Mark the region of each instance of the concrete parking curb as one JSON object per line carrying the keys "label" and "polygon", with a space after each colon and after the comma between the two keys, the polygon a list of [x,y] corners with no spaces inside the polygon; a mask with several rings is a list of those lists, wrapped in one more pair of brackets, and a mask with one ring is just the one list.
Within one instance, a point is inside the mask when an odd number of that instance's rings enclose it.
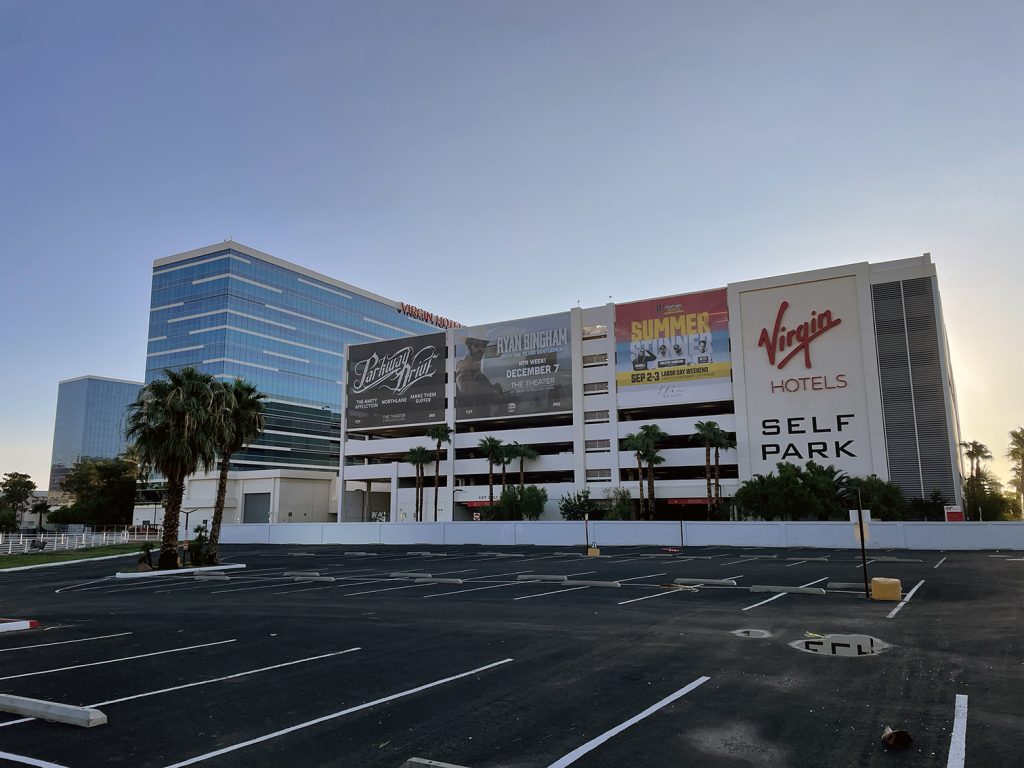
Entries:
{"label": "concrete parking curb", "polygon": [[41,720],[68,724],[88,728],[108,723],[106,715],[98,709],[76,706],[6,694],[0,694],[0,711],[17,715],[36,718]]}
{"label": "concrete parking curb", "polygon": [[115,578],[120,579],[134,579],[173,576],[177,576],[207,572],[221,572],[227,570],[245,569],[247,565],[239,563],[240,564],[230,564],[218,566],[213,566],[190,568],[184,568],[124,573],[119,573],[115,574]]}
{"label": "concrete parking curb", "polygon": [[4,619],[0,618],[0,632],[19,631],[37,628],[40,624],[35,620],[24,620]]}

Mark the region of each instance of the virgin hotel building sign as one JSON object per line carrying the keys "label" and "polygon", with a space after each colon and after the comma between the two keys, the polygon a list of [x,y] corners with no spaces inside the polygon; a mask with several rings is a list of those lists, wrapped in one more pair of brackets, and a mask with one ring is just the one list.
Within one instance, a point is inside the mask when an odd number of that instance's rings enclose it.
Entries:
{"label": "virgin hotel building sign", "polygon": [[773,472],[780,460],[803,465],[809,460],[836,466],[852,475],[866,475],[877,471],[872,460],[869,402],[865,372],[861,320],[856,277],[848,276],[739,292],[748,455],[751,474]]}

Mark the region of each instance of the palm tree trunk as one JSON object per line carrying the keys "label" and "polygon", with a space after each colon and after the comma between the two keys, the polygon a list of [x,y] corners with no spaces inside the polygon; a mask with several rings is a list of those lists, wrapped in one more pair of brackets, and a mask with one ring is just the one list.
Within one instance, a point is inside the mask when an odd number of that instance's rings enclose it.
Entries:
{"label": "palm tree trunk", "polygon": [[416,522],[421,522],[423,517],[424,485],[424,471],[422,465],[417,466],[417,493],[416,516]]}
{"label": "palm tree trunk", "polygon": [[519,461],[519,491],[521,495],[525,485],[525,470],[524,472],[525,458],[521,457]]}
{"label": "palm tree trunk", "polygon": [[168,478],[164,501],[165,512],[163,526],[163,535],[158,564],[158,569],[174,569],[178,567],[177,554],[178,530],[182,499],[184,491],[184,478]]}
{"label": "palm tree trunk", "polygon": [[493,508],[494,496],[493,461],[490,459],[488,459],[489,467],[489,508]]}
{"label": "palm tree trunk", "polygon": [[705,442],[706,454],[706,464],[705,468],[707,489],[707,504],[709,515],[712,511],[713,498],[712,489],[711,460],[711,446],[709,442]]}
{"label": "palm tree trunk", "polygon": [[656,509],[656,500],[654,480],[653,469],[653,463],[649,462],[647,469],[648,491],[648,508],[649,510],[648,519],[653,520]]}
{"label": "palm tree trunk", "polygon": [[438,518],[439,477],[439,468],[441,456],[440,442],[438,444],[435,455],[434,495],[433,512],[434,522],[437,522]]}
{"label": "palm tree trunk", "polygon": [[716,445],[714,453],[715,485],[715,502],[716,512],[720,509],[721,503],[720,470],[720,460],[719,447]]}
{"label": "palm tree trunk", "polygon": [[639,489],[639,519],[643,519],[645,512],[644,483],[642,461],[638,452],[636,455],[638,473]]}
{"label": "palm tree trunk", "polygon": [[217,491],[210,533],[207,556],[208,564],[213,565],[218,565],[218,548],[226,496],[226,488],[228,479],[229,459],[221,459]]}

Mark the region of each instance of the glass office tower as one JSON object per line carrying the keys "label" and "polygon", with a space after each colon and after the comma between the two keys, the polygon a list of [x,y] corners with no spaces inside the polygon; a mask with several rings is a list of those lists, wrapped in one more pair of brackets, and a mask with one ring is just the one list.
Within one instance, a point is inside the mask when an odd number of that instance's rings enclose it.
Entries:
{"label": "glass office tower", "polygon": [[160,376],[165,369],[197,368],[225,382],[242,377],[266,394],[266,430],[261,438],[232,457],[233,470],[281,469],[326,470],[337,472],[340,453],[340,421],[345,345],[422,333],[437,327],[403,314],[401,304],[230,241],[154,261],[146,374],[147,383]]}
{"label": "glass office tower", "polygon": [[53,493],[60,493],[62,481],[77,461],[86,458],[114,458],[125,450],[124,426],[127,406],[137,398],[142,383],[92,376],[84,376],[59,382],[50,476],[48,490]]}

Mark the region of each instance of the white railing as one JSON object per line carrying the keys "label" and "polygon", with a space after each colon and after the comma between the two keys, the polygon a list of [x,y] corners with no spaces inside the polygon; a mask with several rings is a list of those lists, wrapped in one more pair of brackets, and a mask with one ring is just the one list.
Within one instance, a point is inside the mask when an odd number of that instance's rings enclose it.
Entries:
{"label": "white railing", "polygon": [[108,545],[149,541],[161,541],[162,531],[157,528],[139,528],[119,527],[96,530],[88,529],[80,533],[0,534],[0,556],[5,555],[74,550]]}

